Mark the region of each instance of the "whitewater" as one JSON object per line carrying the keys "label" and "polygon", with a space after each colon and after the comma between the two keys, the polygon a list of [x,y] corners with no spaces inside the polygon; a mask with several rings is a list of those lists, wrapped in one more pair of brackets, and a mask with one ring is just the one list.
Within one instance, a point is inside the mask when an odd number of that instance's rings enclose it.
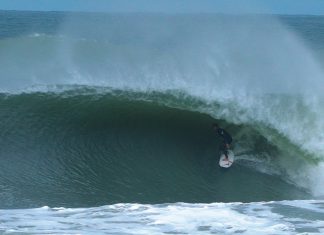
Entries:
{"label": "whitewater", "polygon": [[[324,18],[319,16],[225,15],[213,14],[119,14],[95,13],[22,12],[0,11],[0,233],[9,234],[244,234],[324,234],[324,97],[323,93],[324,45]],[[216,121],[234,136],[233,150],[237,156],[234,166],[224,171],[218,167],[218,148],[220,141],[210,127]]]}

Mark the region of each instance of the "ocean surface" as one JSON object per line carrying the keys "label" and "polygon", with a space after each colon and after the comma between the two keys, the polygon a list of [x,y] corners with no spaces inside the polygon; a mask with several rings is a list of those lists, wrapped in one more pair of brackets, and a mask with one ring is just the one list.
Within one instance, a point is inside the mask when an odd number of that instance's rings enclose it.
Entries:
{"label": "ocean surface", "polygon": [[[209,14],[157,14],[139,13],[127,14],[0,11],[0,234],[324,234],[324,16],[233,15]],[[232,147],[237,159],[231,168],[224,170],[218,166],[220,140],[210,126],[215,122],[232,134],[234,141]]]}

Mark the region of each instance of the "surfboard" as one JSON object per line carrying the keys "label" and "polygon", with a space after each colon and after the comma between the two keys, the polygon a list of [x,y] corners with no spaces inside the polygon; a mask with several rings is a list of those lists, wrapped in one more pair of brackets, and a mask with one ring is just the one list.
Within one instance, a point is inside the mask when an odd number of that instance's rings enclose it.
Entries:
{"label": "surfboard", "polygon": [[233,151],[229,150],[228,151],[228,160],[224,159],[226,158],[225,155],[226,154],[222,154],[220,157],[219,163],[220,167],[227,168],[228,168],[233,164],[234,160],[234,155]]}

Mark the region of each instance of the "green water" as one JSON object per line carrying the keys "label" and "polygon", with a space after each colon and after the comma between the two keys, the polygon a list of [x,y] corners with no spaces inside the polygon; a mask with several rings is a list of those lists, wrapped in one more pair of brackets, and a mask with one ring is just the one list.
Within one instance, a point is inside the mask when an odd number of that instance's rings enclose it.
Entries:
{"label": "green water", "polygon": [[234,153],[243,130],[254,138],[255,147],[250,149],[251,156],[256,155],[262,150],[270,155],[276,152],[274,147],[252,127],[229,124],[222,120],[216,120],[205,114],[168,107],[152,102],[133,100],[111,94],[58,95],[47,93],[33,93],[3,97],[0,102],[1,116],[0,182],[2,207],[33,207],[45,205],[78,207],[91,206],[124,202],[154,203],[173,202],[216,202],[276,200],[310,198],[306,192],[290,183],[284,175],[270,172],[266,174],[245,165],[239,160],[228,170],[221,169],[218,165],[219,155],[218,145],[222,142],[211,129],[211,124],[216,121],[234,136]]}

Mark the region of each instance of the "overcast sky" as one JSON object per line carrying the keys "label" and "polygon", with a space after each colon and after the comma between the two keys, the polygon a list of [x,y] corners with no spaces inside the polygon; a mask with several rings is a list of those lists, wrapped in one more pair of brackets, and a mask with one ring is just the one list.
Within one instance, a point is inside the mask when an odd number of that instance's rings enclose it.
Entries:
{"label": "overcast sky", "polygon": [[324,0],[0,0],[0,9],[7,10],[24,10],[47,11],[97,11],[120,12],[168,12],[172,13],[185,12],[206,12],[229,13],[235,14],[238,13],[259,13],[282,14],[301,14],[324,15]]}

